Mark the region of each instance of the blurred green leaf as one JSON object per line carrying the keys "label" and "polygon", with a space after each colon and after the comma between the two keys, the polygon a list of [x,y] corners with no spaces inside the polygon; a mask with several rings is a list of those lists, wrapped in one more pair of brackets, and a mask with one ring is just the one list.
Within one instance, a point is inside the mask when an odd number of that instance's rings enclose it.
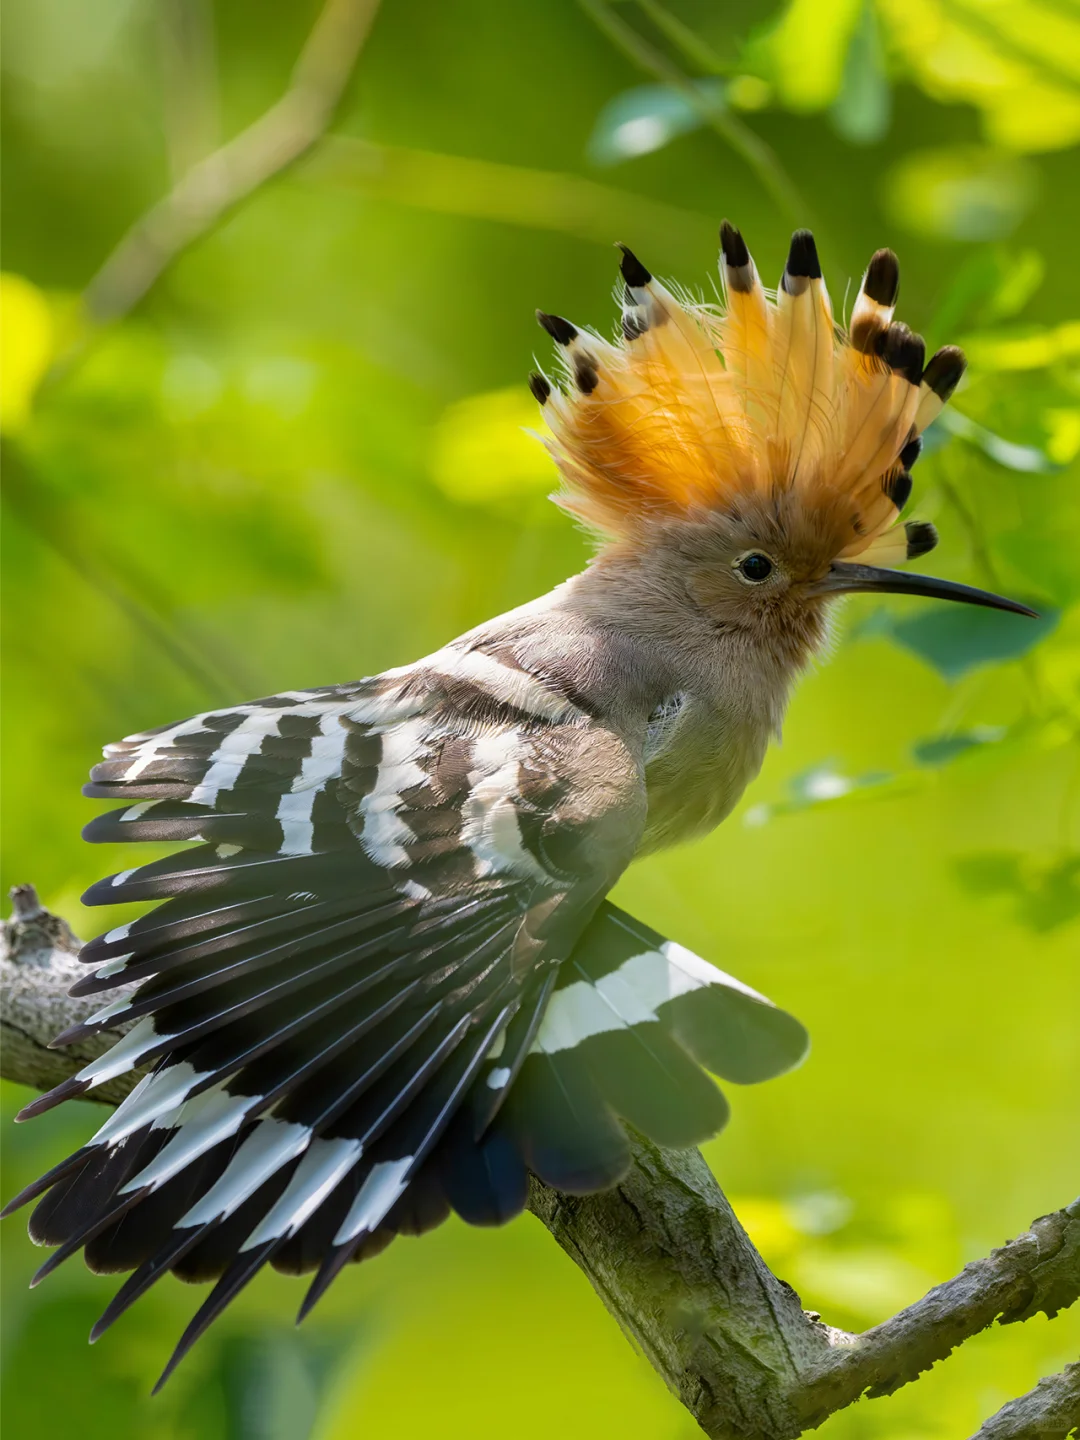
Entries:
{"label": "blurred green leaf", "polygon": [[832,104],[841,92],[851,42],[863,16],[863,0],[837,0],[825,5],[819,0],[789,0],[784,9],[758,29],[748,41],[743,50],[742,63],[749,70],[774,85],[779,101],[796,112],[820,111]]}
{"label": "blurred green leaf", "polygon": [[841,800],[858,797],[867,792],[880,792],[887,789],[891,793],[900,793],[912,783],[912,778],[883,771],[874,771],[855,776],[846,774],[832,762],[822,762],[791,778],[786,785],[787,795],[782,801],[753,805],[744,812],[743,823],[755,829],[777,818],[809,810]]}
{"label": "blurred green leaf", "polygon": [[542,436],[550,435],[541,417],[538,406],[524,385],[462,398],[446,408],[434,427],[431,466],[432,480],[445,495],[456,502],[514,508],[526,503],[540,524],[556,518],[557,512],[546,502],[548,494],[559,486],[558,473],[542,442]]}
{"label": "blurred green leaf", "polygon": [[891,90],[884,66],[884,57],[877,19],[872,4],[864,3],[858,25],[851,37],[844,63],[841,87],[831,110],[832,122],[839,134],[854,144],[871,145],[882,139],[888,131],[892,112]]}
{"label": "blurred green leaf", "polygon": [[316,1426],[328,1381],[346,1353],[355,1349],[355,1334],[343,1329],[314,1335],[292,1329],[265,1327],[226,1335],[217,1346],[210,1369],[204,1369],[198,1385],[190,1389],[180,1410],[179,1421],[202,1440],[219,1433],[222,1440],[307,1440]]}
{"label": "blurred green leaf", "polygon": [[973,250],[956,269],[937,303],[928,331],[934,343],[946,343],[968,326],[988,325],[1019,314],[1042,283],[1046,270],[1045,258],[1034,249],[1017,250],[1014,246],[983,245]]}
{"label": "blurred green leaf", "polygon": [[916,9],[904,0],[878,0],[894,51],[905,60],[913,78],[929,95],[942,102],[971,104],[980,112],[988,139],[1018,152],[1054,149],[1075,143],[1080,136],[1080,16],[1070,4],[1047,6],[1036,0],[1013,0],[1009,5],[981,4],[976,0],[926,0]]}
{"label": "blurred green leaf", "polygon": [[1018,851],[985,851],[961,856],[955,863],[955,874],[963,888],[976,897],[1008,896],[1014,899],[1018,920],[1036,931],[1049,931],[1080,917],[1080,855],[1070,854],[1040,859]]}
{"label": "blurred green leaf", "polygon": [[997,463],[1007,469],[1030,474],[1045,474],[1059,468],[1045,452],[1034,446],[1019,444],[1007,440],[953,408],[947,407],[938,418],[936,423],[940,430],[968,441]]}
{"label": "blurred green leaf", "polygon": [[970,605],[943,604],[916,614],[891,621],[890,632],[894,640],[929,663],[947,679],[954,680],[975,668],[997,662],[1017,659],[1028,653],[1057,627],[1060,611],[1046,606],[1037,619]]}
{"label": "blurred green leaf", "polygon": [[883,180],[882,200],[894,221],[905,229],[928,238],[962,241],[982,241],[1002,238],[1012,234],[1032,206],[1035,191],[1034,178],[1029,166],[1018,158],[975,146],[945,146],[908,153],[892,167]]}
{"label": "blurred green leaf", "polygon": [[[694,106],[688,97],[668,85],[646,85],[622,92],[607,103],[598,116],[586,147],[586,154],[593,164],[608,166],[661,149],[678,136],[700,128],[704,123],[702,109]],[[695,88],[706,103],[715,108],[722,108],[725,102],[725,86],[720,80],[706,78],[694,82]]]}
{"label": "blurred green leaf", "polygon": [[965,346],[970,362],[984,371],[1027,371],[1047,368],[1059,362],[1075,361],[1080,355],[1080,321],[1069,320],[1053,326],[1028,326],[965,336]]}

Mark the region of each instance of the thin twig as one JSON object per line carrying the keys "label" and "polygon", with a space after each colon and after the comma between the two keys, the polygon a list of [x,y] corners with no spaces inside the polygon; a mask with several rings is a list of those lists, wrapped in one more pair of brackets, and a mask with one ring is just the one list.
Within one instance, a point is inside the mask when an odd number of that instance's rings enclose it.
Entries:
{"label": "thin twig", "polygon": [[378,8],[379,0],[327,0],[301,53],[284,96],[252,124],[192,168],[166,196],[143,215],[126,234],[87,287],[83,298],[90,321],[101,325],[129,312],[179,254],[208,232],[231,209],[305,153],[324,134],[340,102]]}
{"label": "thin twig", "polygon": [[1066,1366],[1061,1373],[1043,1378],[1028,1394],[1008,1403],[984,1423],[972,1440],[1066,1440],[1080,1429],[1080,1362]]}
{"label": "thin twig", "polygon": [[791,1399],[803,1421],[813,1425],[866,1394],[872,1399],[893,1393],[952,1352],[957,1346],[996,1322],[1005,1324],[1026,1320],[1041,1311],[1051,1318],[1080,1297],[1080,1202],[1079,1198],[1068,1207],[1035,1220],[1030,1230],[967,1266],[963,1271],[896,1315],[862,1334],[849,1348],[838,1347],[803,1376]]}
{"label": "thin twig", "polygon": [[420,209],[566,234],[611,247],[620,235],[638,245],[685,243],[685,236],[712,231],[714,218],[572,174],[540,170],[483,159],[382,144],[352,137],[331,136],[300,173],[314,180],[360,187],[367,194]]}
{"label": "thin twig", "polygon": [[644,13],[665,36],[682,51],[686,58],[707,72],[718,74],[730,74],[733,68],[732,63],[722,59],[700,35],[657,0],[637,0]]}
{"label": "thin twig", "polygon": [[712,99],[697,86],[665,55],[645,39],[603,0],[578,0],[584,11],[617,48],[640,68],[681,94],[707,125],[749,166],[780,209],[796,224],[807,224],[810,217],[810,209],[769,145],[721,103]]}

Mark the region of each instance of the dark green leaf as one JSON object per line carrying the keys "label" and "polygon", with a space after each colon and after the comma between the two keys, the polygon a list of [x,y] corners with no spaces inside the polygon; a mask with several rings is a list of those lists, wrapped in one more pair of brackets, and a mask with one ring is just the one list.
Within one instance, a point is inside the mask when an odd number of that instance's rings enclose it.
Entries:
{"label": "dark green leaf", "polygon": [[1035,931],[1049,931],[1080,916],[1080,855],[1069,854],[1035,862],[1022,852],[989,851],[971,853],[956,860],[955,872],[961,886],[971,894],[979,897],[1010,896],[1015,902],[1017,919]]}
{"label": "dark green leaf", "polygon": [[968,605],[942,604],[934,608],[892,622],[892,639],[928,662],[950,681],[979,666],[1018,658],[1026,654],[1055,628],[1059,618],[1058,610],[1046,607],[1037,619]]}

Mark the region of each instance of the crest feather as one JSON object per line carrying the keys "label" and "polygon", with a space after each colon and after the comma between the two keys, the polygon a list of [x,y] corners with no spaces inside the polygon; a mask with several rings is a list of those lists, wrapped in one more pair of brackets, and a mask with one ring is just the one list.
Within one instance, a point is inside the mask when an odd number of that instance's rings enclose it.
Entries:
{"label": "crest feather", "polygon": [[721,228],[720,272],[725,302],[717,307],[679,298],[656,279],[632,252],[623,247],[621,333],[613,344],[540,311],[537,317],[559,347],[567,384],[562,391],[531,382],[552,432],[546,442],[568,487],[558,502],[603,534],[630,539],[651,521],[731,508],[744,495],[794,492],[801,504],[824,512],[835,538],[835,554],[849,557],[871,549],[899,557],[909,549],[909,536],[896,522],[912,488],[908,468],[918,452],[917,437],[938,414],[963,373],[963,354],[953,346],[940,351],[925,365],[923,340],[893,318],[900,272],[892,251],[877,251],[866,271],[846,331],[836,327],[811,232],[796,231],[779,289],[766,292],[741,234],[725,220]]}

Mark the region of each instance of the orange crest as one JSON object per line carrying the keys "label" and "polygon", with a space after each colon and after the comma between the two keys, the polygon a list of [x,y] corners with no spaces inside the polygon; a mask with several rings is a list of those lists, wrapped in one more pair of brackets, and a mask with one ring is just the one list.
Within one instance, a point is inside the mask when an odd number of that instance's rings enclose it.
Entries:
{"label": "orange crest", "polygon": [[836,327],[811,232],[796,231],[779,290],[767,294],[739,232],[725,222],[721,229],[724,307],[683,302],[656,280],[624,246],[622,271],[625,287],[620,340],[613,344],[540,311],[537,318],[561,348],[569,384],[563,393],[538,374],[530,382],[553,434],[546,442],[569,489],[558,502],[601,533],[628,538],[646,521],[725,509],[742,495],[793,492],[809,507],[827,509],[837,532],[837,557],[873,552],[874,559],[895,560],[930,548],[932,528],[894,524],[912,489],[908,468],[919,451],[919,435],[938,414],[964,372],[963,354],[953,346],[940,350],[926,366],[923,339],[892,319],[898,286],[898,264],[891,250],[877,251],[864,275],[847,332]]}

